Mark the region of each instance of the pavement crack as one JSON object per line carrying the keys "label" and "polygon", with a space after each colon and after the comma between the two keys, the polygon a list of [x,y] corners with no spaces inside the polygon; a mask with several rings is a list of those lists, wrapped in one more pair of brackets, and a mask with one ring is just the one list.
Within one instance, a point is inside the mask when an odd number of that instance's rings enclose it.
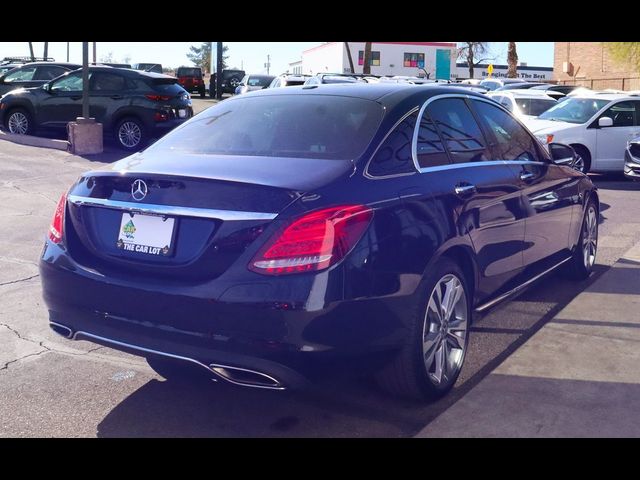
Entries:
{"label": "pavement crack", "polygon": [[37,274],[24,278],[7,282],[0,283],[0,286],[3,286],[18,283],[27,281],[40,276]]}
{"label": "pavement crack", "polygon": [[28,265],[33,265],[37,267],[39,265],[35,262],[18,258],[4,256],[0,256],[0,261],[4,261],[14,263]]}
{"label": "pavement crack", "polygon": [[25,193],[29,195],[34,195],[34,194],[39,196],[56,205],[57,201],[41,193],[37,192],[30,192],[12,183],[8,185],[5,186],[10,186],[15,189],[23,193]]}
{"label": "pavement crack", "polygon": [[46,353],[50,351],[51,350],[45,347],[44,348],[44,349],[38,352],[25,355],[16,359],[6,362],[1,368],[0,366],[0,371],[7,370],[9,366],[10,365],[16,363],[29,357],[38,356],[44,353]]}

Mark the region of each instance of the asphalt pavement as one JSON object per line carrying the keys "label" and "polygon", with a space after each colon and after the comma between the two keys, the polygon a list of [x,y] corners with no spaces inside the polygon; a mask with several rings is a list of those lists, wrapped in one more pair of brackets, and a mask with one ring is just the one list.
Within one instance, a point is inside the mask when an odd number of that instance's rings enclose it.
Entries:
{"label": "asphalt pavement", "polygon": [[[601,190],[600,245],[594,275],[586,282],[573,283],[557,275],[546,277],[514,300],[494,308],[473,326],[468,355],[459,381],[449,396],[431,405],[398,400],[382,392],[368,378],[336,378],[302,392],[275,392],[244,389],[218,384],[175,385],[154,374],[143,359],[85,342],[70,342],[52,333],[47,326],[47,313],[41,297],[37,262],[57,199],[82,172],[122,158],[123,153],[113,150],[97,156],[77,157],[66,152],[0,142],[0,436],[108,437],[155,436],[271,437],[276,436],[329,437],[405,437],[427,432],[431,436],[461,435],[461,425],[445,421],[448,409],[473,395],[488,381],[505,373],[493,371],[526,350],[537,332],[566,309],[583,290],[596,287],[620,257],[640,240],[640,215],[636,214],[640,183],[630,183],[621,176],[591,176]],[[560,325],[566,330],[585,328],[582,324],[567,322]],[[626,295],[638,294],[627,284]],[[536,433],[523,427],[522,435]],[[614,298],[624,306],[625,296]],[[630,387],[625,395],[635,393]],[[478,435],[493,433],[473,431]]]}

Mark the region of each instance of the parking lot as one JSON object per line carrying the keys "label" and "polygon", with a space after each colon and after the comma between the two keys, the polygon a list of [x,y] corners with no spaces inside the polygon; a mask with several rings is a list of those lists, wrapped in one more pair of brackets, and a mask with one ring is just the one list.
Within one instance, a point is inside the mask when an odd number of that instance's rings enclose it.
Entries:
{"label": "parking lot", "polygon": [[[382,392],[368,378],[337,377],[308,391],[282,393],[238,388],[211,383],[175,385],[154,374],[143,359],[85,342],[67,342],[49,330],[38,274],[37,261],[57,198],[84,170],[98,168],[124,155],[108,147],[103,157],[83,158],[59,151],[23,146],[0,140],[0,161],[3,173],[0,195],[0,376],[0,436],[119,436],[223,436],[402,437],[414,435],[470,390],[592,282],[604,273],[624,252],[640,240],[640,218],[634,216],[640,183],[633,183],[618,175],[591,175],[601,192],[600,242],[595,273],[587,283],[570,283],[557,274],[545,278],[513,301],[500,305],[481,318],[473,327],[469,352],[460,378],[452,394],[437,403],[422,405],[395,399]],[[198,112],[212,104],[214,100],[194,98],[194,107]]]}

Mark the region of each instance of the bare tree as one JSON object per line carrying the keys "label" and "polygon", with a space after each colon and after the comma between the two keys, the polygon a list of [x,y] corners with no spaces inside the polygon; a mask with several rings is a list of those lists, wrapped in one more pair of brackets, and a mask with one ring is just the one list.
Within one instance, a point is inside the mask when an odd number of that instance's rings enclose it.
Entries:
{"label": "bare tree", "polygon": [[474,67],[482,62],[493,59],[489,55],[488,42],[462,42],[463,46],[458,48],[458,58],[464,59],[468,65],[469,73],[469,78],[474,78]]}
{"label": "bare tree", "polygon": [[370,67],[372,52],[372,42],[365,42],[363,60],[363,74],[371,74]]}
{"label": "bare tree", "polygon": [[131,60],[131,55],[128,53],[123,56],[123,63],[126,64],[130,64]]}
{"label": "bare tree", "polygon": [[33,44],[32,42],[28,42],[30,51],[31,60],[34,61],[35,61],[35,57],[33,48]]}
{"label": "bare tree", "polygon": [[102,55],[100,58],[100,62],[103,63],[114,63],[113,51],[109,51],[106,55]]}
{"label": "bare tree", "polygon": [[350,69],[350,73],[355,73],[354,64],[353,65],[353,60],[349,44],[348,42],[344,42],[344,44],[346,49],[349,65]]}
{"label": "bare tree", "polygon": [[517,69],[518,57],[516,47],[516,42],[509,42],[508,49],[508,53],[507,57],[508,67],[507,78],[517,78]]}

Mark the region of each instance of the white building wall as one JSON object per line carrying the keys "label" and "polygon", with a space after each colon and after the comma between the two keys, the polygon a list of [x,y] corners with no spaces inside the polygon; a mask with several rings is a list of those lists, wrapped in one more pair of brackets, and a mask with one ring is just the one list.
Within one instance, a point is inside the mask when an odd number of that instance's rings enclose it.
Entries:
{"label": "white building wall", "polygon": [[[436,53],[438,49],[450,50],[450,77],[455,79],[456,69],[456,42],[419,42],[415,43],[405,42],[373,42],[372,51],[380,52],[380,66],[371,65],[371,74],[378,75],[402,75],[411,76],[424,75],[421,69],[414,67],[404,67],[404,53],[411,53],[425,54],[425,70],[430,74],[430,78],[436,78]],[[343,42],[333,42],[306,51],[302,53],[303,73],[308,74],[313,74],[325,72],[331,72],[336,73],[349,71],[349,64],[345,46]],[[349,42],[355,73],[362,73],[363,65],[358,65],[359,51],[364,51],[364,42]]]}
{"label": "white building wall", "polygon": [[[517,70],[518,78],[522,79],[526,81],[538,82],[551,81],[553,76],[553,68],[549,67],[522,66],[518,66]],[[489,74],[487,70],[488,65],[478,65],[474,67],[474,79],[484,79],[489,78]],[[508,69],[506,65],[494,65],[494,69],[491,76],[494,78],[506,78]],[[467,79],[469,75],[468,65],[459,65],[452,71],[456,74],[454,78]]]}
{"label": "white building wall", "polygon": [[308,50],[304,51],[302,55],[302,74],[332,73],[337,73],[342,71],[343,67],[343,57],[347,55],[342,42],[331,42]]}

